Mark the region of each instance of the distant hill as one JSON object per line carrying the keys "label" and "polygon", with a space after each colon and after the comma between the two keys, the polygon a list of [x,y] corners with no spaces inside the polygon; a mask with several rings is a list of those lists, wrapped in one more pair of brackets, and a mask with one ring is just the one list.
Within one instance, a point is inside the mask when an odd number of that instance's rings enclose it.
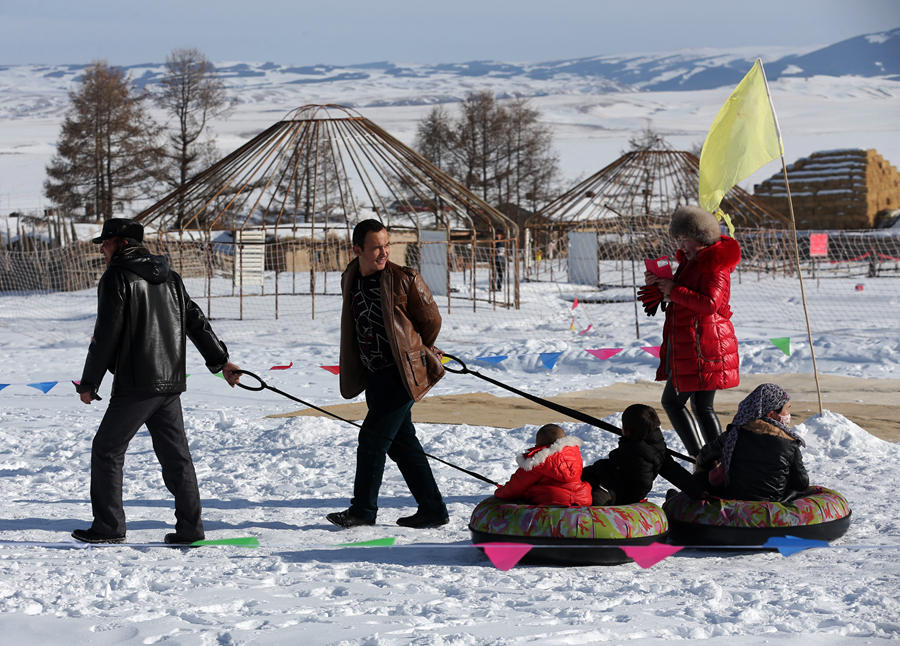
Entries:
{"label": "distant hill", "polygon": [[[345,105],[360,107],[443,103],[462,99],[479,79],[488,82],[498,96],[539,96],[551,94],[597,94],[621,91],[692,91],[735,85],[758,56],[763,58],[769,80],[823,76],[881,77],[900,81],[900,27],[888,31],[856,37],[806,52],[768,49],[731,51],[704,49],[663,53],[602,56],[534,63],[475,61],[428,65],[395,63],[386,61],[341,66],[325,64],[296,66],[273,63],[228,62],[216,64],[216,71],[240,102],[295,104],[339,99]],[[0,118],[57,114],[67,105],[67,90],[80,79],[85,64],[0,66]],[[161,62],[126,66],[136,84],[146,88],[158,83],[165,69]]]}

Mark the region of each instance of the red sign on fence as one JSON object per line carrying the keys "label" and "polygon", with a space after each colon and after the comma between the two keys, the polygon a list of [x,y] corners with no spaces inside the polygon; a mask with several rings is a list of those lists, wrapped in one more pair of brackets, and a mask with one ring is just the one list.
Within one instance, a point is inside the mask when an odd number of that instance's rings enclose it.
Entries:
{"label": "red sign on fence", "polygon": [[811,233],[809,237],[809,252],[811,257],[824,257],[828,255],[828,233]]}

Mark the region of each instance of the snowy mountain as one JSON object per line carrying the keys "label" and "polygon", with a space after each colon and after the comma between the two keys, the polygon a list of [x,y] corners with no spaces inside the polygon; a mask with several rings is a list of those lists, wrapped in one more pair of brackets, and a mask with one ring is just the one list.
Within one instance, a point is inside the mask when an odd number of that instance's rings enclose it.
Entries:
{"label": "snowy mountain", "polygon": [[[325,64],[297,66],[274,63],[226,62],[216,64],[216,72],[242,101],[251,103],[286,95],[340,96],[342,103],[359,107],[418,105],[448,102],[464,97],[480,81],[489,81],[499,96],[541,96],[564,93],[598,94],[619,91],[691,91],[736,85],[758,55],[764,59],[769,79],[832,76],[884,77],[900,81],[900,27],[881,33],[863,35],[811,51],[787,51],[783,49],[685,50],[669,53],[603,56],[533,63],[477,61],[428,65],[395,63],[386,61],[340,66]],[[66,104],[66,90],[79,80],[86,64],[0,66],[0,119],[54,112]],[[125,66],[137,86],[149,88],[160,81],[165,68],[160,62]]]}
{"label": "snowy mountain", "polygon": [[[896,118],[900,106],[900,28],[859,37],[821,48],[796,49],[748,48],[740,50],[685,50],[662,54],[604,56],[537,63],[517,63],[482,61],[428,65],[375,62],[342,66],[322,64],[304,66],[236,61],[216,62],[216,69],[237,104],[233,112],[210,125],[222,153],[232,151],[300,105],[335,103],[355,108],[405,143],[413,144],[418,123],[433,105],[456,103],[473,91],[488,89],[500,97],[523,96],[540,112],[542,121],[552,130],[565,182],[575,182],[616,159],[626,148],[628,139],[650,125],[673,146],[688,150],[701,144],[715,115],[730,91],[758,56],[764,60],[785,140],[788,163],[818,150],[845,148],[875,149],[895,166],[900,158],[900,130]],[[69,105],[68,93],[81,78],[86,64],[0,65],[0,212],[18,210],[37,212],[50,206],[43,194],[44,169],[53,155],[62,120]],[[162,62],[127,66],[127,71],[138,85],[151,91],[165,72]],[[747,188],[771,175],[770,169],[744,181]],[[166,120],[158,109],[155,117]]]}

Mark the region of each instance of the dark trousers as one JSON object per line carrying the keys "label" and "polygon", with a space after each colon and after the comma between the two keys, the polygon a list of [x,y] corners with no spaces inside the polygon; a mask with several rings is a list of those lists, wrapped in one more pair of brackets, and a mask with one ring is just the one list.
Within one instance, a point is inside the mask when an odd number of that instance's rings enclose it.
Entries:
{"label": "dark trousers", "polygon": [[349,510],[352,516],[371,521],[376,519],[378,507],[377,500],[384,473],[386,457],[390,457],[397,465],[420,510],[425,513],[446,514],[446,507],[435,480],[425,453],[415,433],[415,429],[411,419],[411,409],[413,402],[401,381],[395,367],[384,371],[367,374],[365,395],[368,408],[368,412],[359,432],[353,496]]}
{"label": "dark trousers", "polygon": [[190,537],[200,537],[204,534],[198,485],[185,433],[179,394],[134,394],[112,396],[92,444],[90,493],[94,520],[91,528],[103,534],[124,535],[126,526],[122,497],[123,466],[126,450],[131,440],[142,425],[146,424],[151,436],[153,447],[161,467],[164,484],[175,499],[176,533]]}
{"label": "dark trousers", "polygon": [[[701,447],[705,444],[713,441],[721,432],[721,426],[714,409],[715,390],[703,391],[688,391],[676,392],[671,379],[666,383],[661,400],[661,404],[666,412],[674,429],[679,436],[688,454],[692,456],[698,455]],[[694,413],[693,418],[685,406],[689,399]]]}

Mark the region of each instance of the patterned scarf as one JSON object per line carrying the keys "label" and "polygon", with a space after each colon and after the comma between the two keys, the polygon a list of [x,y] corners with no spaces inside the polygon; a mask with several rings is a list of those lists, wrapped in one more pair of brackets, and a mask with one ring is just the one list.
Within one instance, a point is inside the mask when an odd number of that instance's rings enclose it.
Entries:
{"label": "patterned scarf", "polygon": [[766,383],[758,386],[739,404],[737,412],[722,439],[723,446],[721,463],[723,468],[726,485],[729,480],[730,464],[740,428],[752,420],[762,419],[779,428],[805,446],[805,442],[794,429],[784,424],[780,420],[767,417],[769,411],[780,410],[790,399],[788,393],[778,385],[770,383]]}

